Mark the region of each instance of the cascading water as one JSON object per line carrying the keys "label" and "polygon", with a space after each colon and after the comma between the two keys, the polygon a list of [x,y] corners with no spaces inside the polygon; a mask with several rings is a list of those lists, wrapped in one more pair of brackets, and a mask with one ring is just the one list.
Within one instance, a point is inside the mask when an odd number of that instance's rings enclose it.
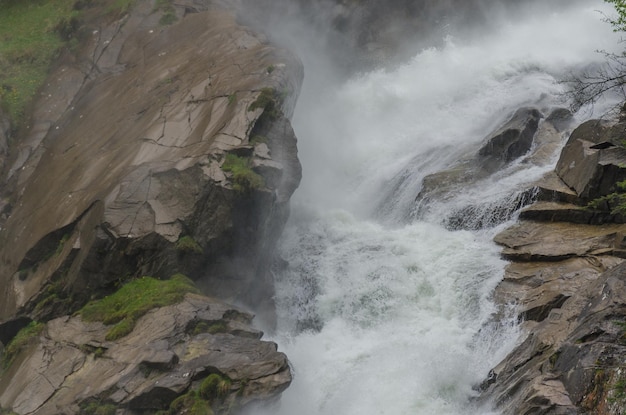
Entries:
{"label": "cascading water", "polygon": [[425,50],[400,67],[363,74],[341,84],[324,86],[313,57],[304,56],[306,79],[293,121],[305,174],[302,184],[294,198],[291,219],[282,241],[282,255],[290,264],[276,276],[279,329],[274,339],[293,362],[295,381],[283,395],[279,415],[484,414],[491,410],[471,404],[477,386],[518,341],[515,323],[489,324],[496,309],[489,295],[502,277],[505,264],[492,240],[499,227],[452,231],[443,226],[446,218],[463,206],[489,206],[507,198],[554,166],[514,165],[490,178],[468,185],[462,193],[434,205],[427,214],[410,220],[424,176],[445,169],[467,153],[476,152],[482,140],[520,106],[531,105],[544,109],[560,106],[563,87],[555,81],[569,71],[603,60],[594,50],[617,47],[616,37],[597,10],[608,11],[601,0],[571,3],[557,11],[547,10],[516,16],[516,20],[494,24],[492,32],[469,39],[448,38],[440,48]]}

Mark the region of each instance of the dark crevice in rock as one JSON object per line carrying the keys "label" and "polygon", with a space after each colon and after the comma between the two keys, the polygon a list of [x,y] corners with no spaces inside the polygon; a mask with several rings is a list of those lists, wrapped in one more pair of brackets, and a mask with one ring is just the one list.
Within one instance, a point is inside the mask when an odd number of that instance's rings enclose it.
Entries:
{"label": "dark crevice in rock", "polygon": [[530,320],[540,322],[546,319],[551,311],[554,309],[562,308],[560,307],[571,297],[562,294],[555,297],[555,298],[548,302],[539,306],[526,310],[521,314],[522,320]]}

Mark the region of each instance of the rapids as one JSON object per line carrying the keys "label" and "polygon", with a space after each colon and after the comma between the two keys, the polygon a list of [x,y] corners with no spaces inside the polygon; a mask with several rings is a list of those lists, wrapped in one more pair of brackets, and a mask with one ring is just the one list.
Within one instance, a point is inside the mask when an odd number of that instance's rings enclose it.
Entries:
{"label": "rapids", "polygon": [[[445,218],[457,208],[468,205],[487,206],[507,202],[506,198],[554,166],[514,166],[486,180],[469,185],[462,194],[440,203],[423,216],[412,215],[423,177],[453,164],[460,156],[478,149],[483,139],[518,107],[532,105],[544,109],[568,105],[563,100],[564,86],[558,82],[563,76],[604,60],[596,49],[618,50],[617,38],[599,11],[611,12],[602,1],[573,2],[556,10],[530,8],[513,19],[494,20],[493,26],[465,38],[447,37],[440,47],[423,50],[402,66],[363,73],[338,83],[329,80],[332,64],[324,66],[313,43],[298,44],[305,67],[305,83],[293,118],[303,169],[303,181],[293,200],[291,218],[281,242],[282,255],[289,265],[276,274],[278,317],[278,330],[273,339],[292,361],[295,378],[275,415],[357,415],[492,414],[492,408],[474,405],[475,388],[517,342],[518,329],[513,319],[493,322],[496,309],[490,295],[502,277],[505,264],[491,238],[507,223],[476,230],[449,230],[444,226]],[[579,120],[602,112],[611,102],[602,102],[577,114]]]}

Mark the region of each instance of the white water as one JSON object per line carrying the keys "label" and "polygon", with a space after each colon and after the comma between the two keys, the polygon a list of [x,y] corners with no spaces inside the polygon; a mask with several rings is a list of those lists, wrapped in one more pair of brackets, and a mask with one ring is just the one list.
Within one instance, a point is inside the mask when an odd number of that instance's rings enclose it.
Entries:
{"label": "white water", "polygon": [[306,79],[293,122],[305,175],[293,202],[292,218],[282,240],[282,254],[290,265],[277,279],[279,330],[274,339],[291,360],[295,376],[292,386],[283,394],[281,409],[270,413],[285,415],[356,415],[489,414],[491,409],[470,404],[474,389],[515,344],[518,333],[515,324],[488,324],[495,309],[489,296],[501,278],[505,264],[491,240],[499,228],[476,231],[448,231],[440,224],[441,218],[462,204],[497,200],[543,174],[554,166],[519,168],[467,188],[465,193],[437,207],[438,211],[418,221],[407,221],[423,176],[443,169],[468,151],[476,151],[484,137],[518,107],[531,104],[546,109],[558,104],[562,87],[554,80],[571,70],[603,59],[594,50],[617,48],[616,37],[596,9],[608,10],[600,0],[552,12],[538,12],[496,25],[488,36],[471,39],[448,39],[442,48],[424,51],[395,70],[366,73],[343,84],[323,84],[326,74],[316,58],[304,56]]}

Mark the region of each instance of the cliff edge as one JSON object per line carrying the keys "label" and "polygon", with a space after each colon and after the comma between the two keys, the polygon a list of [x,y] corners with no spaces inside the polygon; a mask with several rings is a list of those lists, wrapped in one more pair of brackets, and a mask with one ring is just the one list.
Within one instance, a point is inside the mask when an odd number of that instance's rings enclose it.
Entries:
{"label": "cliff edge", "polygon": [[[287,218],[289,198],[299,183],[301,173],[294,134],[289,121],[303,78],[302,64],[290,54],[271,45],[263,35],[238,23],[234,6],[214,1],[181,0],[164,8],[162,2],[138,0],[125,12],[115,16],[106,12],[111,2],[75,2],[82,16],[75,29],[81,41],[73,53],[64,53],[55,65],[33,107],[31,120],[18,137],[8,140],[3,116],[0,144],[4,165],[0,206],[0,341],[6,348],[0,387],[0,406],[20,414],[89,413],[89,403],[125,411],[166,410],[177,396],[188,396],[177,405],[208,405],[221,414],[253,401],[275,398],[292,380],[286,358],[272,344],[260,341],[261,333],[251,327],[252,315],[223,301],[254,311],[270,327],[273,320],[273,282],[270,272],[275,243]],[[105,339],[105,327],[113,321],[87,323],[80,318],[81,311],[88,302],[114,295],[120,288],[145,276],[163,282],[180,273],[190,278],[206,297],[180,298],[173,304],[155,304],[133,316],[134,329],[119,339]],[[198,398],[200,384],[213,373],[229,383],[216,392],[221,399]],[[34,327],[38,328],[10,363],[6,358],[12,346]],[[161,384],[166,377],[169,386],[147,393],[146,384]],[[204,322],[206,330],[194,331],[189,322]],[[160,398],[146,405],[153,393]]]}

